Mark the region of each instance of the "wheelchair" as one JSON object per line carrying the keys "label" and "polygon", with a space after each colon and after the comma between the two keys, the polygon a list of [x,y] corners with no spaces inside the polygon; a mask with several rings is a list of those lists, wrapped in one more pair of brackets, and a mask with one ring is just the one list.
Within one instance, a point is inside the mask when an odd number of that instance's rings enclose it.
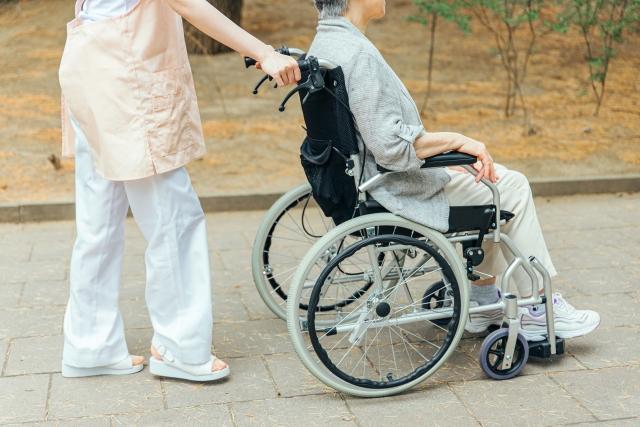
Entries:
{"label": "wheelchair", "polygon": [[[389,212],[368,195],[368,190],[383,183],[384,176],[391,172],[378,167],[379,174],[364,182],[361,149],[349,106],[342,69],[329,61],[307,56],[302,50],[282,48],[280,52],[297,57],[303,76],[302,82],[286,96],[279,109],[283,112],[290,98],[299,93],[308,136],[301,147],[301,159],[309,182],[291,190],[275,203],[265,216],[257,234],[252,253],[252,267],[255,284],[266,305],[279,317],[286,320],[290,339],[301,362],[319,380],[338,391],[361,397],[383,397],[409,390],[436,372],[452,354],[462,338],[470,314],[500,310],[504,315],[502,324],[484,339],[479,357],[481,367],[488,377],[498,380],[513,378],[521,372],[530,356],[544,358],[564,353],[564,340],[555,337],[553,318],[552,287],[549,273],[535,257],[526,257],[501,230],[515,215],[500,209],[500,195],[495,185],[486,179],[481,180],[493,193],[493,204],[484,206],[454,206],[450,208],[449,231],[442,233]],[[470,307],[469,282],[487,276],[478,269],[484,259],[483,242],[498,244],[515,257],[501,276],[501,300],[494,304]],[[519,332],[518,307],[542,303],[546,306],[547,333],[543,341],[527,342]],[[425,160],[423,168],[460,166],[476,176],[474,156],[450,151]],[[525,271],[531,282],[531,297],[521,298],[508,289],[511,277],[519,267]],[[256,87],[254,95],[266,80],[266,76]],[[326,191],[325,181],[335,180]],[[247,68],[256,63],[246,58]],[[341,196],[332,199],[332,191]],[[539,293],[541,283],[544,294]]]}

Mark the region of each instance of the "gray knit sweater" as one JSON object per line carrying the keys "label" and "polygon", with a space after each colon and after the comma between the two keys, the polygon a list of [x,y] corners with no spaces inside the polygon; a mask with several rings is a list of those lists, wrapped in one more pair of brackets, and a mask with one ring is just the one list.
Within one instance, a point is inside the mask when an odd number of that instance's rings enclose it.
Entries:
{"label": "gray knit sweater", "polygon": [[364,140],[359,143],[366,146],[365,180],[377,174],[376,164],[394,172],[389,174],[368,193],[388,210],[398,215],[443,232],[448,230],[449,205],[443,190],[450,178],[443,168],[419,169],[424,162],[417,158],[413,143],[424,130],[418,110],[408,91],[396,74],[386,62],[379,51],[360,30],[345,18],[320,19],[315,39],[308,51],[309,55],[328,60],[342,67],[345,76],[351,110],[355,117],[357,127]]}

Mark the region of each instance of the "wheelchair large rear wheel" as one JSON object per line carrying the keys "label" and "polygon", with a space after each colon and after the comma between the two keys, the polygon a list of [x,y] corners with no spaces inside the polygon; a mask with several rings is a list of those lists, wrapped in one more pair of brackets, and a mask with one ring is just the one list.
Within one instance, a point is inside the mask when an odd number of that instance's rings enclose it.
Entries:
{"label": "wheelchair large rear wheel", "polygon": [[260,225],[253,245],[252,256],[252,272],[255,286],[264,302],[273,313],[282,319],[286,319],[286,302],[290,283],[297,268],[304,255],[318,239],[335,226],[330,218],[326,218],[313,198],[310,185],[306,183],[291,190],[281,197],[269,210],[265,215]]}
{"label": "wheelchair large rear wheel", "polygon": [[[390,214],[375,214],[354,219],[338,226],[317,241],[301,262],[290,288],[287,315],[288,330],[296,353],[310,372],[327,385],[341,392],[364,397],[388,396],[407,390],[424,380],[439,368],[453,352],[462,335],[468,307],[467,279],[462,264],[453,247],[441,233]],[[446,284],[448,304],[432,308],[423,306],[424,291],[440,279]],[[352,302],[329,312],[318,309],[335,301],[348,301]],[[307,313],[301,313],[297,303],[300,299],[308,302]],[[327,255],[338,244],[343,244],[343,249],[327,260]],[[438,320],[450,319],[443,327]]]}

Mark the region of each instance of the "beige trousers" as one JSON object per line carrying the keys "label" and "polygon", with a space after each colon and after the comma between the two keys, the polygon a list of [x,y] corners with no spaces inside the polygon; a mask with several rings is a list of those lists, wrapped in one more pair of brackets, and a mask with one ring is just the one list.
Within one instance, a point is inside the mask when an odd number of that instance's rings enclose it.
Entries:
{"label": "beige trousers", "polygon": [[[516,215],[507,225],[502,228],[502,232],[509,236],[525,257],[534,256],[540,261],[549,272],[552,277],[558,275],[551,260],[537,216],[529,182],[522,173],[509,169],[502,165],[496,164],[497,173],[500,178],[496,184],[501,197],[501,209],[512,212]],[[478,205],[491,204],[493,200],[491,190],[482,183],[475,183],[475,178],[469,173],[446,168],[452,179],[444,189],[451,206]],[[496,244],[489,240],[485,240],[483,247],[485,251],[485,260],[477,269],[482,272],[487,273],[499,278],[513,258],[508,249],[501,248],[502,244]],[[531,280],[522,268],[518,268],[513,274],[510,286],[515,286],[521,296],[531,296]],[[506,288],[513,292],[515,288]]]}

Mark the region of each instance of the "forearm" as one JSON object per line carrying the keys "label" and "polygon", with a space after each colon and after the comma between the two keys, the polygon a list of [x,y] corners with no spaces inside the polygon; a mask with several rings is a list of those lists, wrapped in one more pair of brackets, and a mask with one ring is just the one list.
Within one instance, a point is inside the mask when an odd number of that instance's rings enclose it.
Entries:
{"label": "forearm", "polygon": [[248,56],[260,61],[267,54],[273,49],[241,28],[205,0],[165,0],[171,8],[197,28],[212,38],[234,50],[244,56]]}
{"label": "forearm", "polygon": [[414,143],[414,147],[418,158],[425,159],[449,151],[456,151],[465,144],[464,135],[453,132],[426,132],[419,136]]}

